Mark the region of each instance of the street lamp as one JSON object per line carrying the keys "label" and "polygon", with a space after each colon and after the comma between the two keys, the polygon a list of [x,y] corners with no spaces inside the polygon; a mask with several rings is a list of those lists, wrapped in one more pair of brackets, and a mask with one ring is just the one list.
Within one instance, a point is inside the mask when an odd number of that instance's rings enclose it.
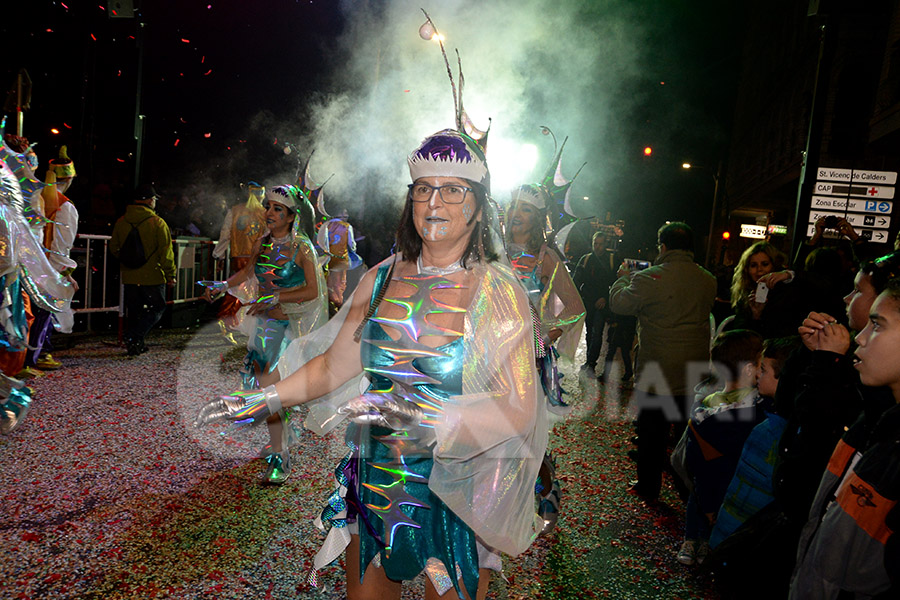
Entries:
{"label": "street lamp", "polygon": [[[712,174],[714,182],[714,193],[711,212],[706,252],[705,261],[704,266],[709,267],[712,248],[713,235],[717,205],[719,182],[721,169],[722,165],[720,160],[716,172]],[[689,162],[685,162],[681,164],[684,170],[698,169],[702,169],[705,167],[697,166]]]}

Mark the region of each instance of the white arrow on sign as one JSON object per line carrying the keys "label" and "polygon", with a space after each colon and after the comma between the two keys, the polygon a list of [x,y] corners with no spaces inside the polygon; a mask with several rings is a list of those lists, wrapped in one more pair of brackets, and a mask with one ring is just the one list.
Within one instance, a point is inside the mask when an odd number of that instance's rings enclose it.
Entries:
{"label": "white arrow on sign", "polygon": [[[856,231],[859,235],[859,236],[874,243],[890,243],[889,232],[883,230],[861,229]],[[809,224],[807,230],[807,238],[811,238],[815,233],[815,228],[814,224]]]}
{"label": "white arrow on sign", "polygon": [[890,228],[890,217],[873,214],[857,213],[849,213],[845,215],[839,212],[811,210],[809,217],[809,222],[814,223],[823,217],[832,216],[840,218],[844,218],[855,228],[867,227],[876,228]]}
{"label": "white arrow on sign", "polygon": [[849,169],[826,167],[820,167],[817,171],[817,179],[824,181],[840,181],[866,184],[885,185],[892,185],[896,184],[897,178],[897,172],[893,172]]}
{"label": "white arrow on sign", "polygon": [[873,201],[861,199],[820,196],[813,196],[810,205],[812,209],[829,210],[838,210],[852,212],[862,212],[884,214],[891,214],[893,203],[890,201]]}
{"label": "white arrow on sign", "polygon": [[837,183],[817,181],[815,187],[815,194],[820,195],[829,195],[859,197],[865,197],[872,200],[881,199],[892,199],[894,196],[894,188],[889,186],[868,186],[856,184]]}

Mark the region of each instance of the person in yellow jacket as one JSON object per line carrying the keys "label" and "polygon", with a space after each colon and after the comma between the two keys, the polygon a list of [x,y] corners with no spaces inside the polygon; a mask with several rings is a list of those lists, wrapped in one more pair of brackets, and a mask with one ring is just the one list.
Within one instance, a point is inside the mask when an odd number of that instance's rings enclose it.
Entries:
{"label": "person in yellow jacket", "polygon": [[[158,195],[151,185],[144,185],[138,188],[134,201],[127,207],[125,215],[119,218],[114,227],[110,244],[110,252],[123,263],[131,263],[131,267],[121,264],[121,279],[125,289],[124,299],[126,328],[124,339],[129,357],[147,352],[144,338],[163,315],[166,306],[165,286],[174,287],[176,271],[170,231],[166,222],[154,212]],[[136,228],[139,234],[145,259],[142,265],[134,266],[133,257],[124,254],[133,254],[133,249],[125,248],[131,228]]]}

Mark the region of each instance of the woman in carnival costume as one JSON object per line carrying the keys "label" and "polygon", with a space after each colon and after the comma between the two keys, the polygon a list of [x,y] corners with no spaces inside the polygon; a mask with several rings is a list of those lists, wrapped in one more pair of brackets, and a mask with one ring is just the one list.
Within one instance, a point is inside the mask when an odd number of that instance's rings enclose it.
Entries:
{"label": "woman in carnival costume", "polygon": [[320,434],[332,430],[345,416],[351,419],[345,438],[350,451],[334,471],[338,486],[316,523],[329,533],[314,562],[315,570],[333,562],[346,550],[348,598],[400,598],[401,583],[425,571],[428,576],[426,598],[435,598],[454,588],[457,597],[485,598],[490,570],[501,570],[499,552],[516,555],[526,550],[544,525],[534,512],[534,485],[547,443],[546,411],[538,404],[531,311],[526,294],[498,254],[501,243],[491,225],[494,215],[489,199],[489,174],[484,154],[472,138],[458,130],[443,130],[427,138],[408,158],[411,180],[397,234],[398,253],[369,271],[338,315],[317,333],[293,342],[278,366],[284,380],[255,394],[233,394],[208,403],[198,416],[198,424],[224,419],[253,424],[286,407],[309,403],[307,427]]}
{"label": "woman in carnival costume", "polygon": [[[539,371],[550,412],[559,416],[567,414],[569,407],[563,402],[556,362],[559,356],[572,363],[581,335],[585,313],[584,305],[567,269],[557,253],[548,245],[545,232],[549,229],[548,211],[552,210],[553,201],[550,193],[544,185],[526,183],[513,191],[507,216],[506,241],[508,255],[516,275],[527,292],[539,324],[536,334],[536,351]],[[561,487],[555,477],[554,461],[548,452],[544,459],[537,485],[539,506],[538,513],[544,521],[543,534],[552,530],[558,518]]]}
{"label": "woman in carnival costume", "polygon": [[[206,298],[211,299],[214,292],[226,290],[244,304],[240,315],[240,328],[248,337],[248,352],[242,372],[243,390],[259,389],[261,382],[271,381],[278,359],[293,339],[308,334],[327,321],[326,289],[323,274],[310,238],[313,233],[313,208],[297,186],[279,186],[265,191],[265,220],[268,231],[254,243],[251,260],[225,282],[200,282],[211,286]],[[295,436],[286,413],[280,411],[266,419],[271,443],[262,451],[268,466],[263,482],[271,484],[282,484],[291,474],[290,448]]]}
{"label": "woman in carnival costume", "polygon": [[[11,150],[4,142],[0,146],[0,349],[7,352],[24,354],[27,344],[27,332],[23,289],[35,306],[53,313],[58,313],[67,309],[71,295],[71,285],[48,261],[40,241],[25,217],[30,201],[44,185],[35,179],[24,155]],[[33,392],[20,381],[4,374],[0,378],[0,433],[8,434],[22,423],[30,407]],[[3,127],[0,123],[0,138]]]}

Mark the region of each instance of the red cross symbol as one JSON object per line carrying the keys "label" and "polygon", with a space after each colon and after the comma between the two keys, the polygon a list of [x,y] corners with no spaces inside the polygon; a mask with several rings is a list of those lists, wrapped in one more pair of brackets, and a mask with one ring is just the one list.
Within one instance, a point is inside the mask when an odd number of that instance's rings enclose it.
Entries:
{"label": "red cross symbol", "polygon": [[877,196],[878,190],[874,187],[873,187],[869,189],[868,192],[869,195],[874,197],[876,194]]}

